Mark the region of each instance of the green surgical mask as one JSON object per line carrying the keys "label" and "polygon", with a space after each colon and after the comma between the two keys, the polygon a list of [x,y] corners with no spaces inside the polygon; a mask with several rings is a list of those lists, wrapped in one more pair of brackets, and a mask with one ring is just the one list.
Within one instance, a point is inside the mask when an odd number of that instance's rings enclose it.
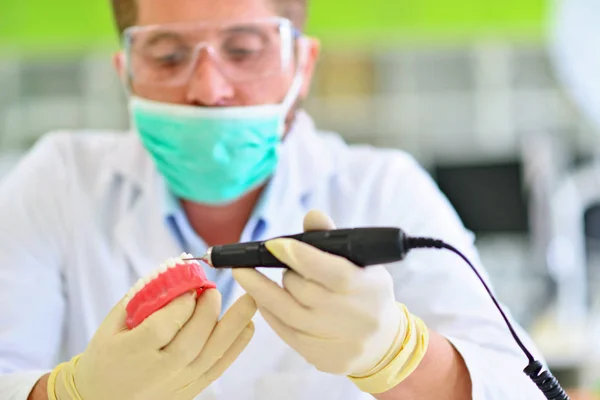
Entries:
{"label": "green surgical mask", "polygon": [[230,203],[267,181],[273,174],[278,163],[281,142],[285,127],[285,119],[301,88],[302,77],[300,71],[295,78],[286,98],[281,104],[239,107],[200,107],[162,103],[135,97],[131,97],[130,108],[133,122],[145,147],[150,154],[172,193],[178,197],[200,203],[215,205]]}

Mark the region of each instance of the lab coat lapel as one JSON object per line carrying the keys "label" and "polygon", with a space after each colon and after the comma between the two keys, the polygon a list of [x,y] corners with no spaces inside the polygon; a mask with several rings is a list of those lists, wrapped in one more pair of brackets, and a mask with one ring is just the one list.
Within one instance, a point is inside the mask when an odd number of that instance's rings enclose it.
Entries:
{"label": "lab coat lapel", "polygon": [[165,224],[158,199],[159,193],[149,193],[141,196],[129,212],[116,227],[116,237],[135,272],[138,278],[145,276],[158,267],[165,260],[180,254],[181,250],[168,230]]}
{"label": "lab coat lapel", "polygon": [[115,225],[115,238],[133,270],[136,279],[147,275],[156,268],[166,259],[180,254],[181,250],[168,230],[164,219],[165,193],[164,181],[160,177],[136,135],[132,134],[115,152],[112,159],[115,176],[119,176],[123,181],[123,192],[124,200],[120,202],[123,208],[118,214],[120,218]]}

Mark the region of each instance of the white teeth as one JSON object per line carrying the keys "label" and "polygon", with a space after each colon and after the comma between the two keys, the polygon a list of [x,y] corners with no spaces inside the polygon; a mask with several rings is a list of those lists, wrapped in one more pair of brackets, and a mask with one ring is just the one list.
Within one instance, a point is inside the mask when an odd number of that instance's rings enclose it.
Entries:
{"label": "white teeth", "polygon": [[193,256],[184,252],[180,257],[176,258],[171,258],[167,260],[163,263],[160,266],[145,277],[139,279],[130,289],[124,298],[125,307],[131,300],[131,299],[149,283],[153,280],[157,278],[161,274],[167,272],[170,268],[174,268],[179,264],[184,264],[187,262],[196,262],[194,261],[183,261],[183,259],[188,258],[193,258]]}
{"label": "white teeth", "polygon": [[190,260],[195,257],[192,254],[186,253],[185,252],[181,254],[180,259],[179,259],[181,263],[189,264],[190,263],[196,263],[198,262],[194,260]]}
{"label": "white teeth", "polygon": [[186,259],[185,263],[199,264],[197,260],[193,260],[194,256],[191,254],[185,253],[180,257]]}
{"label": "white teeth", "polygon": [[143,279],[139,279],[135,284],[133,287],[131,287],[124,299],[125,306],[129,305],[128,304],[135,295],[143,288],[145,284],[145,280]]}

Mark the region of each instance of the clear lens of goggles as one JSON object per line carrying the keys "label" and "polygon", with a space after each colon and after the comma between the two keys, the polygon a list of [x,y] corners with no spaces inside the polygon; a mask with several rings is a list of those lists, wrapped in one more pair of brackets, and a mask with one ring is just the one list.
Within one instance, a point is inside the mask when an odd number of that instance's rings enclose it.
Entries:
{"label": "clear lens of goggles", "polygon": [[295,40],[299,35],[289,20],[281,18],[224,24],[180,24],[138,27],[132,27],[126,30],[124,35],[126,56],[130,79],[136,83],[146,83],[156,85],[185,85],[194,73],[199,57],[209,56],[226,79],[235,82],[242,82],[265,78],[282,72],[289,67],[294,57]]}

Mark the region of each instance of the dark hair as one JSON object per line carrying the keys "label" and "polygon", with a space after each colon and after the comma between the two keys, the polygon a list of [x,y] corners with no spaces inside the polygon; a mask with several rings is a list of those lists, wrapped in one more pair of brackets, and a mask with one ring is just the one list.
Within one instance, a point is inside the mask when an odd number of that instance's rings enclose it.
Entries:
{"label": "dark hair", "polygon": [[[279,15],[290,19],[298,29],[303,29],[306,22],[307,14],[308,0],[265,0],[272,3],[275,7]],[[137,0],[111,0],[114,19],[119,32],[122,34],[125,29],[136,24],[137,18]]]}

